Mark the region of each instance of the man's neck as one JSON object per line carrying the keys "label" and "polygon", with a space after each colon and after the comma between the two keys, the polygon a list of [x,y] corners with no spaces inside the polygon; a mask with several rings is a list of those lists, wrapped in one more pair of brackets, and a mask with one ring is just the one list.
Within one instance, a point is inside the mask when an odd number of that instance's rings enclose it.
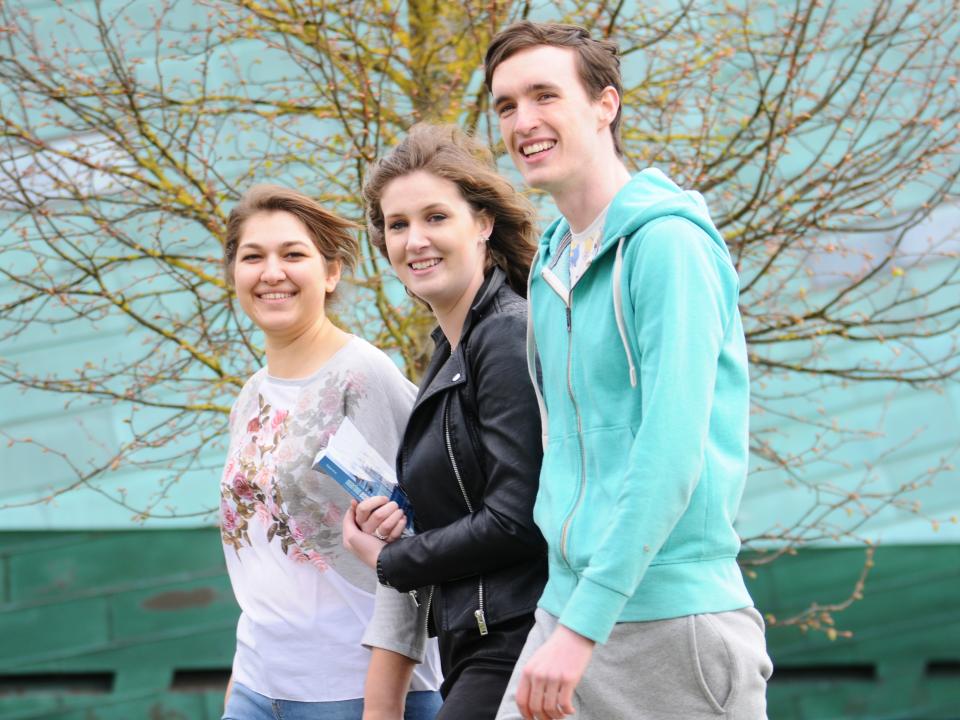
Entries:
{"label": "man's neck", "polygon": [[611,162],[606,163],[601,167],[593,165],[575,178],[562,189],[551,193],[558,209],[568,222],[573,232],[581,232],[607,207],[618,192],[630,179],[630,174],[619,157],[614,156]]}

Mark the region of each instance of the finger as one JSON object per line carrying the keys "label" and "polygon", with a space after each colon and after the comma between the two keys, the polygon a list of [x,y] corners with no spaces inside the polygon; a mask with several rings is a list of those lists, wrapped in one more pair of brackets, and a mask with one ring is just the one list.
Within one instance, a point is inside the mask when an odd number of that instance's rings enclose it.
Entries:
{"label": "finger", "polygon": [[398,511],[399,515],[398,519],[393,528],[388,535],[388,542],[391,542],[400,538],[406,527],[406,517],[402,511]]}
{"label": "finger", "polygon": [[365,522],[359,524],[364,531],[372,534],[397,508],[397,504],[391,501],[377,508],[370,513]]}
{"label": "finger", "polygon": [[575,687],[572,683],[567,682],[562,684],[558,696],[558,708],[562,713],[561,717],[574,714],[575,710],[573,703],[573,695]]}
{"label": "finger", "polygon": [[521,674],[515,698],[518,709],[525,720],[532,720],[532,714],[529,709],[530,683],[525,669]]}
{"label": "finger", "polygon": [[388,498],[381,496],[374,496],[365,499],[357,505],[357,514],[358,520],[361,525],[366,522],[372,512],[388,502]]}
{"label": "finger", "polygon": [[530,685],[528,703],[529,711],[533,717],[541,718],[545,717],[543,706],[545,682],[539,673],[535,672],[530,674]]}
{"label": "finger", "polygon": [[383,519],[378,528],[382,534],[388,534],[392,532],[397,524],[403,520],[404,516],[402,511],[396,508],[390,515]]}
{"label": "finger", "polygon": [[342,543],[347,549],[351,549],[351,539],[357,528],[356,524],[355,511],[356,504],[354,500],[346,510],[343,517],[342,524]]}
{"label": "finger", "polygon": [[548,679],[545,683],[542,698],[542,714],[551,720],[559,720],[564,717],[563,713],[559,711],[558,704],[558,698],[560,687],[559,679]]}

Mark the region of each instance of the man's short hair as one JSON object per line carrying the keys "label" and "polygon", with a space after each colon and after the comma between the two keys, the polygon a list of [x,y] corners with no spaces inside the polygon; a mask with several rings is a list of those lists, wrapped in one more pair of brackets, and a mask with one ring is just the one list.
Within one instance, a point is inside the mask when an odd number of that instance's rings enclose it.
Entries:
{"label": "man's short hair", "polygon": [[516,53],[529,48],[544,45],[573,49],[576,53],[578,74],[590,100],[597,101],[605,87],[614,87],[621,99],[621,104],[610,127],[615,150],[619,155],[623,155],[620,129],[622,104],[622,81],[617,44],[611,41],[593,39],[587,30],[579,26],[555,23],[540,23],[524,20],[512,24],[500,31],[492,40],[485,57],[485,84],[492,93],[492,78],[495,70],[500,63]]}

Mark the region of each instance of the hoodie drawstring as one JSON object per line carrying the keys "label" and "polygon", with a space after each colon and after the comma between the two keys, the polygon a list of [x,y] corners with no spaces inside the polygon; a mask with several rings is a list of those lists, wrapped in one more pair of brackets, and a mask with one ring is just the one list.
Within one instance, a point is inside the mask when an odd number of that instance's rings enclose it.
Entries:
{"label": "hoodie drawstring", "polygon": [[527,304],[526,347],[528,372],[534,389],[540,414],[542,442],[543,450],[546,451],[548,435],[547,430],[547,412],[536,371],[536,352],[534,334],[531,290],[533,271],[540,253],[539,247],[531,263],[531,271],[528,275],[527,288]]}
{"label": "hoodie drawstring", "polygon": [[630,383],[632,388],[637,388],[637,373],[630,349],[623,313],[621,286],[623,260],[622,259],[622,250],[626,236],[620,238],[617,247],[614,265],[612,284],[614,310],[616,322],[624,349],[629,368]]}

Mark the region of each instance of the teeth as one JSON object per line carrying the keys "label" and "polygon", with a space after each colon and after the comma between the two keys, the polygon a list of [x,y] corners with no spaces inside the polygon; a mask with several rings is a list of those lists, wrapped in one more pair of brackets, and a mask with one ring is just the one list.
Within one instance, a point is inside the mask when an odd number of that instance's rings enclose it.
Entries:
{"label": "teeth", "polygon": [[522,149],[522,153],[527,156],[552,148],[555,145],[555,141],[544,141],[525,146]]}
{"label": "teeth", "polygon": [[418,261],[410,263],[410,267],[415,270],[419,270],[426,269],[435,265],[441,261],[438,259],[429,259],[431,260]]}
{"label": "teeth", "polygon": [[260,296],[262,299],[273,300],[283,299],[287,298],[292,297],[292,293],[265,293]]}

